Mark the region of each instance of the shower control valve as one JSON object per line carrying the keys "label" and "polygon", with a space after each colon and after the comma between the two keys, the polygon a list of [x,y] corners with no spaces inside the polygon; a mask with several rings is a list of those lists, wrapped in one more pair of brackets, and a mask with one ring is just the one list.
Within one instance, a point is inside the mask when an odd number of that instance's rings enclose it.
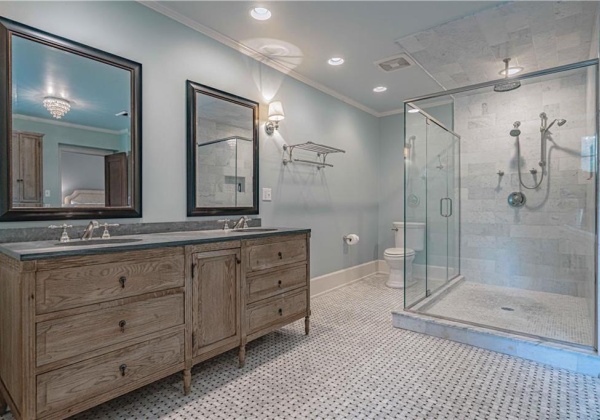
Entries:
{"label": "shower control valve", "polygon": [[498,170],[497,175],[501,177],[505,175],[505,172],[501,170]]}

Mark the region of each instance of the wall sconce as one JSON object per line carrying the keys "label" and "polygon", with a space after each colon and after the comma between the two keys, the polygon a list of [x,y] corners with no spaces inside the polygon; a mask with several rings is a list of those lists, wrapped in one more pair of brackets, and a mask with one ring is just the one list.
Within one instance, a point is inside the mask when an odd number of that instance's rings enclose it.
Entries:
{"label": "wall sconce", "polygon": [[274,101],[269,104],[268,117],[268,121],[265,125],[265,130],[268,135],[272,135],[278,128],[279,121],[283,120],[285,117],[282,104],[280,101]]}

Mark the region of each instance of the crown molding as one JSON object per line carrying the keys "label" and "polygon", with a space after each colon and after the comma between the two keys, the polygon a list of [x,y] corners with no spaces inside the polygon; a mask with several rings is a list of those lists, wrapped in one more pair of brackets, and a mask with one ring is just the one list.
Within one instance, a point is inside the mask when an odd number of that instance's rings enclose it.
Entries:
{"label": "crown molding", "polygon": [[141,4],[204,35],[209,37],[245,55],[316,89],[360,110],[376,117],[380,117],[384,115],[324,85],[302,75],[294,70],[235,40],[219,32],[181,14],[165,6],[154,0],[136,0]]}
{"label": "crown molding", "polygon": [[113,130],[81,125],[67,122],[48,119],[20,114],[13,114],[12,117],[19,120],[31,121],[40,123],[53,125],[84,130],[114,135],[118,135],[128,133],[128,129],[118,130]]}

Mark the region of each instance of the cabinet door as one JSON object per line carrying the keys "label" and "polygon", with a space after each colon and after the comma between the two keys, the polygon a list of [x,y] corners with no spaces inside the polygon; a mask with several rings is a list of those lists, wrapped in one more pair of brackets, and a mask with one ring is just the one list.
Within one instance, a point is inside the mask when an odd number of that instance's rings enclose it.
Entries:
{"label": "cabinet door", "polygon": [[194,357],[210,352],[221,347],[238,345],[240,341],[240,304],[240,251],[236,249],[220,251],[194,254],[193,301],[193,353]]}

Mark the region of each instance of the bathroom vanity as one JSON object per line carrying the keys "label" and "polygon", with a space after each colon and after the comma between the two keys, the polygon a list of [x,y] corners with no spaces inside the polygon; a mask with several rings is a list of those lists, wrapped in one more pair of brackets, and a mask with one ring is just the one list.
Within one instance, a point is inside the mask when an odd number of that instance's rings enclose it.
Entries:
{"label": "bathroom vanity", "polygon": [[25,419],[67,417],[179,371],[183,372],[185,393],[190,391],[192,366],[231,349],[239,348],[239,364],[244,365],[246,343],[294,321],[304,318],[306,335],[309,330],[310,302],[310,229],[254,229],[245,230],[181,232],[120,237],[87,245],[78,241],[62,244],[52,241],[6,244],[0,247],[0,412],[9,404],[15,417]]}

